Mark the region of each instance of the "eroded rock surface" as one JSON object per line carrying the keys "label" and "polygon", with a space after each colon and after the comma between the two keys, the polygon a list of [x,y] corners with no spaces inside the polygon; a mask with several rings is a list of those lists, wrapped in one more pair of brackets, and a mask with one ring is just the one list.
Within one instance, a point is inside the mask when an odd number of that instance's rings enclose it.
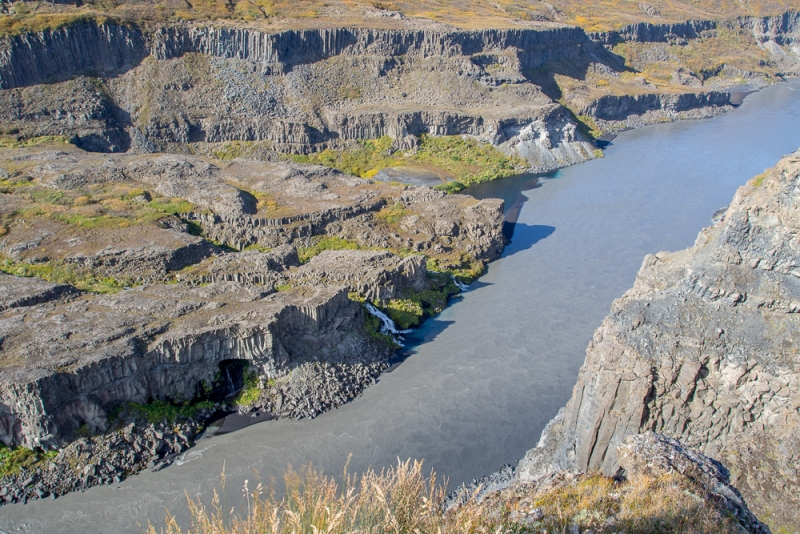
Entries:
{"label": "eroded rock surface", "polygon": [[543,433],[542,440],[519,464],[518,477],[528,481],[562,469],[597,470],[613,475],[621,464],[616,448],[630,435],[649,430],[662,433],[727,464],[733,481],[762,520],[774,527],[796,528],[800,521],[798,462],[800,458],[800,372],[797,348],[800,344],[800,241],[800,153],[794,153],[740,189],[720,221],[700,233],[694,247],[683,251],[646,256],[633,288],[613,304],[611,313],[594,335],[570,401]]}

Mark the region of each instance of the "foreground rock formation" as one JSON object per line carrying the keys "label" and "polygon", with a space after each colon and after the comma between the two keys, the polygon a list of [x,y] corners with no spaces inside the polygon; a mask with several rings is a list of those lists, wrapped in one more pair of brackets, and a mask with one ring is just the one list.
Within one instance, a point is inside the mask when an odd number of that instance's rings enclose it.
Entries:
{"label": "foreground rock formation", "polygon": [[[71,452],[39,465],[56,465],[46,472],[24,470],[9,480],[1,502],[15,502],[113,481],[186,449],[213,412],[260,410],[252,416],[313,417],[356,396],[385,370],[396,346],[363,304],[364,300],[384,309],[392,302],[419,304],[418,321],[433,309],[425,298],[443,302],[458,290],[451,277],[479,273],[485,263],[497,257],[504,247],[502,202],[449,194],[429,188],[377,183],[318,166],[237,159],[230,163],[183,155],[99,155],[57,142],[28,148],[0,148],[0,270],[0,311],[0,440],[5,446],[52,450],[68,447]],[[157,425],[163,418],[158,406],[182,407],[180,434]]]}
{"label": "foreground rock formation", "polygon": [[477,523],[483,527],[482,532],[532,532],[557,531],[610,534],[617,532],[647,533],[656,532],[695,532],[708,534],[739,533],[766,534],[771,532],[750,510],[743,497],[731,483],[730,473],[721,463],[666,436],[648,431],[628,436],[615,452],[623,469],[613,477],[595,473],[572,470],[561,470],[529,480],[513,479],[514,468],[510,467],[449,494],[446,506],[451,517],[469,516],[471,526]]}
{"label": "foreground rock formation", "polygon": [[800,153],[794,153],[740,189],[720,220],[699,234],[694,248],[646,257],[633,288],[613,304],[612,312],[595,334],[569,403],[546,428],[539,445],[520,462],[517,473],[519,480],[534,480],[566,468],[615,474],[624,463],[616,449],[628,436],[649,430],[662,433],[725,463],[730,469],[732,483],[739,488],[759,517],[775,529],[795,530],[800,521],[798,462],[800,455],[800,373],[797,349],[800,344],[800,263],[798,235],[800,216]]}

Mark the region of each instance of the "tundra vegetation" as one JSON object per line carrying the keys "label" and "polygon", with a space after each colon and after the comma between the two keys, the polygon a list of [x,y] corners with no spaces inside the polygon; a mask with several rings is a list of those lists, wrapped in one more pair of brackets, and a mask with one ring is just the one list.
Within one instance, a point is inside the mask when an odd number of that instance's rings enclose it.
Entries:
{"label": "tundra vegetation", "polygon": [[[372,178],[385,168],[402,166],[420,168],[433,172],[441,178],[446,189],[453,191],[482,182],[518,174],[528,166],[524,161],[517,157],[507,155],[491,145],[459,136],[439,136],[421,135],[419,142],[419,147],[412,151],[392,151],[393,138],[387,136],[372,140],[363,140],[353,148],[337,150],[328,149],[308,155],[298,155],[291,157],[295,162],[318,164],[338,169],[349,174],[366,178]],[[455,188],[451,183],[447,188],[447,182],[457,182]]]}
{"label": "tundra vegetation", "polygon": [[577,0],[554,0],[550,2],[521,2],[517,0],[458,0],[446,2],[435,0],[337,0],[333,1],[311,0],[296,2],[284,0],[203,0],[190,3],[177,3],[148,1],[140,2],[91,0],[74,4],[13,2],[5,8],[7,15],[0,20],[0,31],[9,34],[57,28],[79,21],[96,20],[165,22],[182,20],[191,21],[239,21],[258,26],[275,27],[311,27],[334,24],[338,26],[372,24],[391,25],[392,18],[376,18],[372,13],[383,11],[398,12],[407,17],[418,18],[465,28],[506,27],[522,26],[529,22],[549,21],[578,25],[590,31],[603,31],[642,21],[657,23],[681,22],[686,20],[734,18],[740,16],[769,16],[788,11],[795,6],[790,0],[766,0],[739,2],[734,0],[656,1],[649,3],[632,0],[610,0],[599,2],[585,2]]}
{"label": "tundra vegetation", "polygon": [[445,510],[446,487],[431,470],[429,475],[421,462],[409,460],[379,472],[371,469],[359,476],[345,472],[340,482],[310,466],[297,470],[288,469],[284,477],[285,495],[276,499],[274,488],[266,487],[260,481],[246,482],[242,490],[247,504],[237,509],[226,507],[225,476],[223,472],[221,490],[215,490],[209,506],[198,496],[186,496],[192,519],[190,527],[182,527],[174,516],[168,515],[165,525],[149,525],[148,534],[235,534],[316,532],[337,533],[418,533],[579,532],[647,534],[731,534],[741,532],[741,527],[718,501],[709,498],[706,490],[688,478],[673,474],[649,475],[639,474],[622,481],[599,475],[571,475],[540,486],[520,484],[481,500],[471,499],[465,504]]}

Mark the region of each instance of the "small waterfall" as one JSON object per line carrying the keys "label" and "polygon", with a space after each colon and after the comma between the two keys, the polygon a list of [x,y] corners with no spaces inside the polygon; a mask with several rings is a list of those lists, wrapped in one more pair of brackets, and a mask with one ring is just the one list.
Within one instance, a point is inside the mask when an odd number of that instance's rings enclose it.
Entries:
{"label": "small waterfall", "polygon": [[398,345],[403,346],[403,344],[399,341],[402,339],[402,335],[412,332],[412,329],[404,330],[398,330],[392,319],[385,314],[373,305],[367,302],[365,305],[370,314],[378,318],[381,322],[381,333],[389,335],[393,338]]}
{"label": "small waterfall", "polygon": [[467,291],[468,289],[468,285],[462,283],[455,278],[455,276],[451,275],[452,280],[456,286],[460,291]]}
{"label": "small waterfall", "polygon": [[230,374],[230,371],[228,367],[225,367],[225,374],[227,381],[228,387],[228,391],[226,396],[230,396],[236,393],[236,388],[232,378]]}

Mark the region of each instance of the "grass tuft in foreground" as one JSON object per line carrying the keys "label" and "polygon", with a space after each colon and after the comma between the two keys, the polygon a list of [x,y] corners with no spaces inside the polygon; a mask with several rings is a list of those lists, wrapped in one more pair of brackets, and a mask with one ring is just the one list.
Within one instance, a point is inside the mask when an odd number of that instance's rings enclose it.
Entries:
{"label": "grass tuft in foreground", "polygon": [[333,534],[358,532],[362,534],[395,533],[516,533],[520,532],[555,533],[578,532],[643,534],[659,533],[722,534],[741,532],[734,519],[713,499],[688,479],[677,475],[651,476],[639,475],[621,483],[600,475],[567,475],[543,486],[516,485],[500,493],[491,494],[479,502],[473,499],[448,511],[444,510],[445,486],[437,481],[435,474],[425,475],[421,462],[409,460],[380,472],[369,470],[361,476],[350,475],[345,471],[342,484],[310,467],[295,471],[289,468],[284,477],[287,492],[279,500],[259,482],[253,489],[245,480],[243,504],[237,509],[221,504],[226,501],[224,472],[222,479],[222,495],[215,490],[211,506],[204,505],[200,497],[187,497],[192,520],[188,528],[181,527],[175,517],[169,514],[161,530],[149,525],[148,533],[234,534],[320,532]]}

